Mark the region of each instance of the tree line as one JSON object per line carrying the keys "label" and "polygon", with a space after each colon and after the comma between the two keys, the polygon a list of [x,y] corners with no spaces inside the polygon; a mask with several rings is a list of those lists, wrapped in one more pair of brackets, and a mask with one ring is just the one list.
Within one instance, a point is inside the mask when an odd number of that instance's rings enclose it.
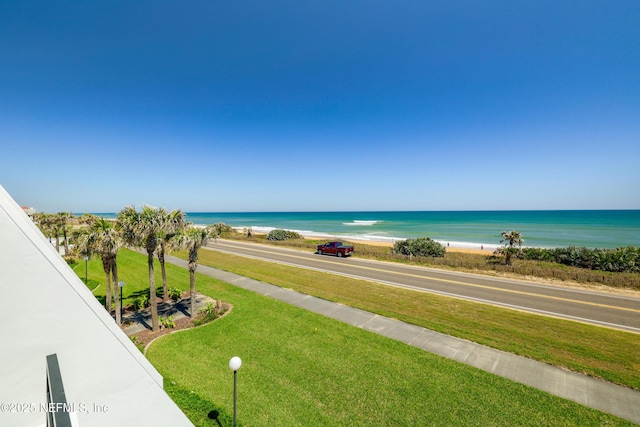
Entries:
{"label": "tree line", "polygon": [[[65,212],[54,214],[38,213],[33,216],[33,220],[49,239],[55,238],[56,249],[60,251],[60,236],[62,235],[66,256],[78,255],[88,259],[96,257],[101,259],[105,275],[106,295],[105,307],[110,312],[113,298],[115,304],[116,322],[121,325],[120,311],[121,305],[118,290],[117,254],[120,247],[127,247],[145,250],[147,254],[149,278],[149,300],[152,318],[152,329],[156,332],[159,328],[158,305],[154,269],[154,257],[158,258],[161,269],[163,291],[162,300],[166,302],[169,294],[167,286],[165,263],[165,255],[172,250],[185,249],[188,254],[188,267],[190,275],[190,315],[194,317],[196,285],[195,274],[197,268],[198,250],[207,243],[209,239],[218,237],[221,233],[230,229],[228,225],[220,223],[205,227],[199,227],[185,221],[185,214],[180,210],[170,211],[145,205],[139,212],[132,206],[126,207],[119,212],[115,220],[111,220],[89,214],[77,217]],[[68,234],[72,230],[73,249],[70,250]]]}

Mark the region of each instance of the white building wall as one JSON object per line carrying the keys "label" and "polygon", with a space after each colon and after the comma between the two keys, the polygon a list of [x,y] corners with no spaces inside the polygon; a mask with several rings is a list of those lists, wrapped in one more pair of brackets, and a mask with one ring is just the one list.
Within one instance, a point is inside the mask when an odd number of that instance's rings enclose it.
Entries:
{"label": "white building wall", "polygon": [[[0,426],[46,426],[46,413],[41,412],[40,405],[46,402],[45,390],[46,356],[53,353],[57,354],[67,400],[76,410],[77,419],[80,427],[121,426],[188,426],[192,424],[162,389],[162,377],[121,330],[92,294],[4,189],[0,185],[0,402],[6,406],[0,411]],[[6,411],[8,403],[16,412]]]}

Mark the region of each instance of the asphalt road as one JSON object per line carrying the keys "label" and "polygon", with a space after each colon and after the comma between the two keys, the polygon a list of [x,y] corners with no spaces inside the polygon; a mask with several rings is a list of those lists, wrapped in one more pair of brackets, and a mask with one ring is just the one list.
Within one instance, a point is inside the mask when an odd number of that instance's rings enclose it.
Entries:
{"label": "asphalt road", "polygon": [[371,281],[501,306],[546,315],[570,319],[588,323],[640,333],[640,298],[540,284],[517,280],[502,279],[478,275],[453,272],[360,259],[356,257],[342,258],[264,245],[224,240],[219,240],[215,243],[208,244],[208,248],[238,255]]}

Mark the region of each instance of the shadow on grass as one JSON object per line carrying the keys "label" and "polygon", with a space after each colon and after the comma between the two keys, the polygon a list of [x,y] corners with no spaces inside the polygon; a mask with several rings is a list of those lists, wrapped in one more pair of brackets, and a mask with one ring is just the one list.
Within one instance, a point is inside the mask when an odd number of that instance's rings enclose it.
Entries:
{"label": "shadow on grass", "polygon": [[[226,413],[225,410],[215,404],[193,392],[182,388],[172,381],[166,379],[165,384],[165,390],[173,400],[181,409],[194,425],[205,427],[209,426],[228,427],[233,426],[233,416]],[[241,427],[242,423],[238,421],[237,425]]]}

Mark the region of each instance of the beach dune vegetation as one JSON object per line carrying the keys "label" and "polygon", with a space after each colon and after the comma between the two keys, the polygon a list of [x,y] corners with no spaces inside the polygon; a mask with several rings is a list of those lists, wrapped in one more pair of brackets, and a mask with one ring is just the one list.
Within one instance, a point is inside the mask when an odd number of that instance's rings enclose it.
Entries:
{"label": "beach dune vegetation", "polygon": [[217,236],[220,236],[226,233],[231,233],[235,230],[231,226],[227,224],[222,222],[218,222],[210,226],[214,231]]}
{"label": "beach dune vegetation", "polygon": [[296,239],[302,239],[302,236],[298,233],[294,231],[281,229],[275,229],[270,231],[267,235],[266,239],[273,241],[280,241]]}
{"label": "beach dune vegetation", "polygon": [[446,251],[444,246],[428,237],[419,237],[421,238],[409,239],[395,242],[393,249],[394,253],[405,255],[414,256],[440,257],[444,257]]}
{"label": "beach dune vegetation", "polygon": [[615,272],[640,273],[640,247],[634,247],[630,246],[613,249],[593,249],[582,247],[572,247],[562,248],[523,248],[520,258],[530,260],[553,262],[569,266],[609,272]]}

